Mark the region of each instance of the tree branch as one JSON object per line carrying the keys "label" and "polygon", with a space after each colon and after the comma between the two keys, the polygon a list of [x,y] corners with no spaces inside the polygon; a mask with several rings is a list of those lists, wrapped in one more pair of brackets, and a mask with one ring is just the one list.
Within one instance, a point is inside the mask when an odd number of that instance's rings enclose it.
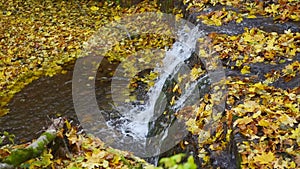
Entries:
{"label": "tree branch", "polygon": [[39,156],[43,151],[46,146],[47,145],[55,139],[57,134],[58,130],[62,128],[64,124],[64,120],[62,118],[58,118],[53,120],[53,124],[34,142],[28,146],[29,147],[14,150],[13,152],[0,163],[0,169],[4,169],[9,168],[20,165],[22,163],[32,158]]}

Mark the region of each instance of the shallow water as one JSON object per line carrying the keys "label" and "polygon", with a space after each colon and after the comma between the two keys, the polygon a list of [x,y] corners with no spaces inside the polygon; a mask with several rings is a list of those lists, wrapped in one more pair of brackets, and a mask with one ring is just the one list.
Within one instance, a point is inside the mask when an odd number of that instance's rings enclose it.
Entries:
{"label": "shallow water", "polygon": [[[51,124],[51,120],[49,119],[59,116],[67,117],[75,122],[75,124],[79,124],[74,109],[72,95],[72,86],[73,66],[70,65],[66,74],[59,74],[52,77],[42,77],[26,86],[22,91],[16,94],[8,105],[10,113],[0,118],[0,132],[6,131],[16,136],[15,141],[18,143],[26,142],[38,137],[45,128]],[[96,94],[99,106],[105,109],[109,109],[109,103],[111,99],[109,99],[110,93],[110,86],[106,83],[110,81],[110,70],[113,70],[116,66],[116,64],[109,64],[107,60],[103,60],[102,64],[97,76],[96,87],[97,85]],[[101,71],[106,70],[108,71]]]}
{"label": "shallow water", "polygon": [[54,117],[59,114],[67,116],[74,119],[75,117],[74,111],[72,103],[71,88],[71,84],[72,72],[68,72],[67,74],[63,75],[58,75],[51,78],[49,77],[43,77],[33,82],[24,88],[21,92],[17,93],[7,107],[10,109],[10,113],[5,116],[0,118],[0,131],[7,131],[12,134],[15,134],[17,143],[31,140],[32,138],[36,138],[42,132],[43,128],[49,126],[50,122],[50,118]]}

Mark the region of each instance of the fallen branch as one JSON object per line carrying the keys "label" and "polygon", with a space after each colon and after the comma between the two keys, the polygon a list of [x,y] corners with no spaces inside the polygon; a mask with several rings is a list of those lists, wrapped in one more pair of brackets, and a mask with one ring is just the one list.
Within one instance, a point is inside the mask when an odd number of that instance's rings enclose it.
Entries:
{"label": "fallen branch", "polygon": [[62,128],[64,124],[64,120],[62,118],[58,118],[53,120],[53,124],[34,142],[27,147],[26,148],[18,149],[15,150],[7,157],[0,163],[0,169],[4,169],[11,168],[15,167],[28,160],[38,156],[41,154],[46,146],[47,145],[55,139],[57,134],[58,130]]}

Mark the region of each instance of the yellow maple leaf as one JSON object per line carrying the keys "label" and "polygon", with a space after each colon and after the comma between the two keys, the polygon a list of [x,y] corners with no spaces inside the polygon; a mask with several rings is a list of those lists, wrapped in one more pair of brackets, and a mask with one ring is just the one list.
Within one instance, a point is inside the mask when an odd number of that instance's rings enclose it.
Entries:
{"label": "yellow maple leaf", "polygon": [[120,21],[121,19],[121,17],[116,15],[115,17],[114,15],[114,20],[116,21]]}
{"label": "yellow maple leaf", "polygon": [[196,120],[194,119],[189,119],[186,123],[187,126],[189,131],[194,134],[198,134],[201,130],[196,123]]}
{"label": "yellow maple leaf", "polygon": [[177,83],[172,90],[173,93],[177,91],[179,89],[179,85]]}
{"label": "yellow maple leaf", "polygon": [[291,134],[290,138],[296,139],[299,146],[300,144],[300,126],[299,124],[297,129],[296,127],[296,129],[292,131],[292,136]]}
{"label": "yellow maple leaf", "polygon": [[254,157],[254,162],[257,162],[261,164],[267,164],[274,161],[275,159],[275,157],[273,153],[271,152],[267,152],[269,153],[262,152],[262,155],[258,155]]}
{"label": "yellow maple leaf", "polygon": [[173,96],[170,102],[170,105],[174,105],[175,103],[175,96]]}
{"label": "yellow maple leaf", "polygon": [[250,67],[248,66],[244,66],[241,71],[242,74],[246,74],[251,73],[250,71]]}
{"label": "yellow maple leaf", "polygon": [[6,11],[6,16],[9,16],[13,13],[9,11],[7,13]]}
{"label": "yellow maple leaf", "polygon": [[245,117],[238,119],[234,122],[234,126],[236,126],[238,124],[242,125],[245,124],[245,125],[253,121],[252,117],[245,116]]}
{"label": "yellow maple leaf", "polygon": [[294,123],[297,123],[296,119],[293,118],[285,114],[281,115],[278,119],[279,121],[285,125],[288,125],[292,127],[294,126]]}
{"label": "yellow maple leaf", "polygon": [[260,126],[266,127],[270,125],[269,123],[270,122],[264,119],[263,119],[259,121],[258,124]]}
{"label": "yellow maple leaf", "polygon": [[248,15],[247,18],[258,18],[254,15]]}
{"label": "yellow maple leaf", "polygon": [[266,12],[269,13],[273,14],[273,16],[276,16],[274,15],[278,13],[278,8],[281,6],[278,4],[274,5],[276,4],[271,4],[271,6],[269,6],[266,8],[265,9]]}
{"label": "yellow maple leaf", "polygon": [[195,67],[191,70],[191,74],[192,80],[196,80],[201,74],[203,71],[201,68],[197,68]]}
{"label": "yellow maple leaf", "polygon": [[240,16],[237,20],[236,18],[236,23],[241,23],[243,20],[242,16],[241,18]]}
{"label": "yellow maple leaf", "polygon": [[99,7],[93,6],[90,8],[92,11],[96,11],[99,10]]}

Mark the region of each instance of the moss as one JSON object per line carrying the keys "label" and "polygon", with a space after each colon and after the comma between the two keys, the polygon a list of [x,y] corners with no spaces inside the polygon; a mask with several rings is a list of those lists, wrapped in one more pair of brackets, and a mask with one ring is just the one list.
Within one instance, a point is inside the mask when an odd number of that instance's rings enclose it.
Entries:
{"label": "moss", "polygon": [[34,156],[36,156],[36,154],[34,154],[34,152],[33,148],[28,148],[24,149],[18,149],[12,152],[7,158],[3,160],[3,163],[6,163],[14,166],[18,166],[19,165],[23,162],[28,160]]}

